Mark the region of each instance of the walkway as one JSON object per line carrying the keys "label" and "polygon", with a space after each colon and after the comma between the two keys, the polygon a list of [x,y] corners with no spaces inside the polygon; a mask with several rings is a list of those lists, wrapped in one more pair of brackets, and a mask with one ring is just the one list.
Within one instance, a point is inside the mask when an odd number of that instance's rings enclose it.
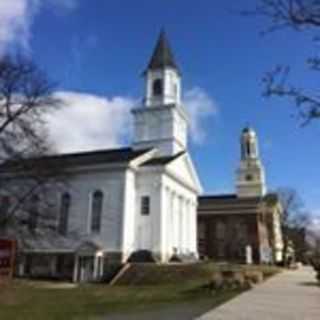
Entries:
{"label": "walkway", "polygon": [[316,285],[315,274],[311,268],[303,268],[296,271],[286,271],[272,278],[264,283],[245,293],[239,296],[225,304],[195,319],[200,320],[320,320],[320,287]]}

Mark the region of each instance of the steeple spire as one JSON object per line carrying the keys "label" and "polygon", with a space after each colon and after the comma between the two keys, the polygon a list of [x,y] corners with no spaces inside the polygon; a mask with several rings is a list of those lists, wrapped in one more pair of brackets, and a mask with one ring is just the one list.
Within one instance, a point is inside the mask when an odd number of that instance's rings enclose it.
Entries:
{"label": "steeple spire", "polygon": [[175,61],[175,59],[171,49],[165,32],[163,28],[161,31],[156,45],[152,56],[147,68],[147,70],[152,70],[163,69],[167,67],[172,68],[178,71],[178,67]]}

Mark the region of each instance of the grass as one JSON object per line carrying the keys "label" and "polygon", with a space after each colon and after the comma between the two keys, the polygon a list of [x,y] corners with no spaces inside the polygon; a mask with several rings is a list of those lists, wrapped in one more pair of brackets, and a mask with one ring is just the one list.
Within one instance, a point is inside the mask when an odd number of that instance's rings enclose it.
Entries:
{"label": "grass", "polygon": [[117,286],[112,287],[105,285],[83,285],[75,288],[57,289],[51,289],[43,287],[39,287],[33,282],[17,280],[12,285],[4,288],[0,288],[0,319],[13,320],[38,320],[89,319],[115,312],[143,311],[160,307],[163,305],[174,304],[187,302],[198,303],[209,300],[213,307],[235,296],[238,292],[228,292],[213,296],[206,292],[199,291],[194,289],[198,287],[200,283],[189,282],[182,285],[175,284],[159,286],[141,286],[137,287]]}
{"label": "grass", "polygon": [[[100,316],[118,312],[133,312],[153,310],[164,306],[187,303],[194,305],[204,304],[208,307],[214,307],[236,296],[241,291],[222,292],[213,294],[208,291],[199,289],[210,280],[210,273],[214,269],[213,264],[203,264],[197,272],[190,270],[183,275],[184,281],[174,272],[170,274],[162,271],[162,277],[168,281],[146,285],[124,285],[110,286],[103,284],[91,284],[70,288],[49,288],[41,282],[22,280],[14,280],[11,285],[0,287],[0,319],[11,320],[74,320],[95,319]],[[153,269],[154,277],[161,278],[161,272]],[[189,272],[193,272],[194,276],[190,276]]]}
{"label": "grass", "polygon": [[173,282],[184,283],[186,278],[191,281],[209,281],[214,273],[223,270],[228,270],[239,271],[243,270],[250,271],[261,271],[266,279],[267,278],[275,274],[281,270],[280,268],[272,266],[255,265],[249,266],[245,265],[229,264],[224,263],[218,264],[210,262],[199,263],[184,265],[179,264],[175,265],[169,264],[171,265],[141,264],[132,266],[117,283],[123,285],[140,285],[144,284],[153,285],[158,285],[169,284]]}

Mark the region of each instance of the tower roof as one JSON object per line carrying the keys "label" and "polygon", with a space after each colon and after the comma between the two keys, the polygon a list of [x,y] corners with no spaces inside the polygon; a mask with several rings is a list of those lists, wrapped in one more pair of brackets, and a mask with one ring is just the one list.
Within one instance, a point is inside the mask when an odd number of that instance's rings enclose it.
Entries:
{"label": "tower roof", "polygon": [[166,67],[169,67],[174,69],[179,70],[179,69],[175,61],[175,59],[169,44],[166,34],[164,30],[163,29],[160,33],[157,44],[156,45],[152,56],[147,68],[147,70],[151,70],[162,69]]}
{"label": "tower roof", "polygon": [[242,133],[243,134],[248,134],[255,135],[255,131],[252,127],[248,126],[247,126],[243,128]]}

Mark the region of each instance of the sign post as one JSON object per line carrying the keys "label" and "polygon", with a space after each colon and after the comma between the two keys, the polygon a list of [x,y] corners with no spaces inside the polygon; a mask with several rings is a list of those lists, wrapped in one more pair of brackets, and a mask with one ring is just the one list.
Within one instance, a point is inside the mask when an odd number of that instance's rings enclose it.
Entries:
{"label": "sign post", "polygon": [[0,285],[4,280],[8,280],[12,279],[14,271],[15,260],[16,252],[16,242],[12,240],[4,239],[0,239]]}

